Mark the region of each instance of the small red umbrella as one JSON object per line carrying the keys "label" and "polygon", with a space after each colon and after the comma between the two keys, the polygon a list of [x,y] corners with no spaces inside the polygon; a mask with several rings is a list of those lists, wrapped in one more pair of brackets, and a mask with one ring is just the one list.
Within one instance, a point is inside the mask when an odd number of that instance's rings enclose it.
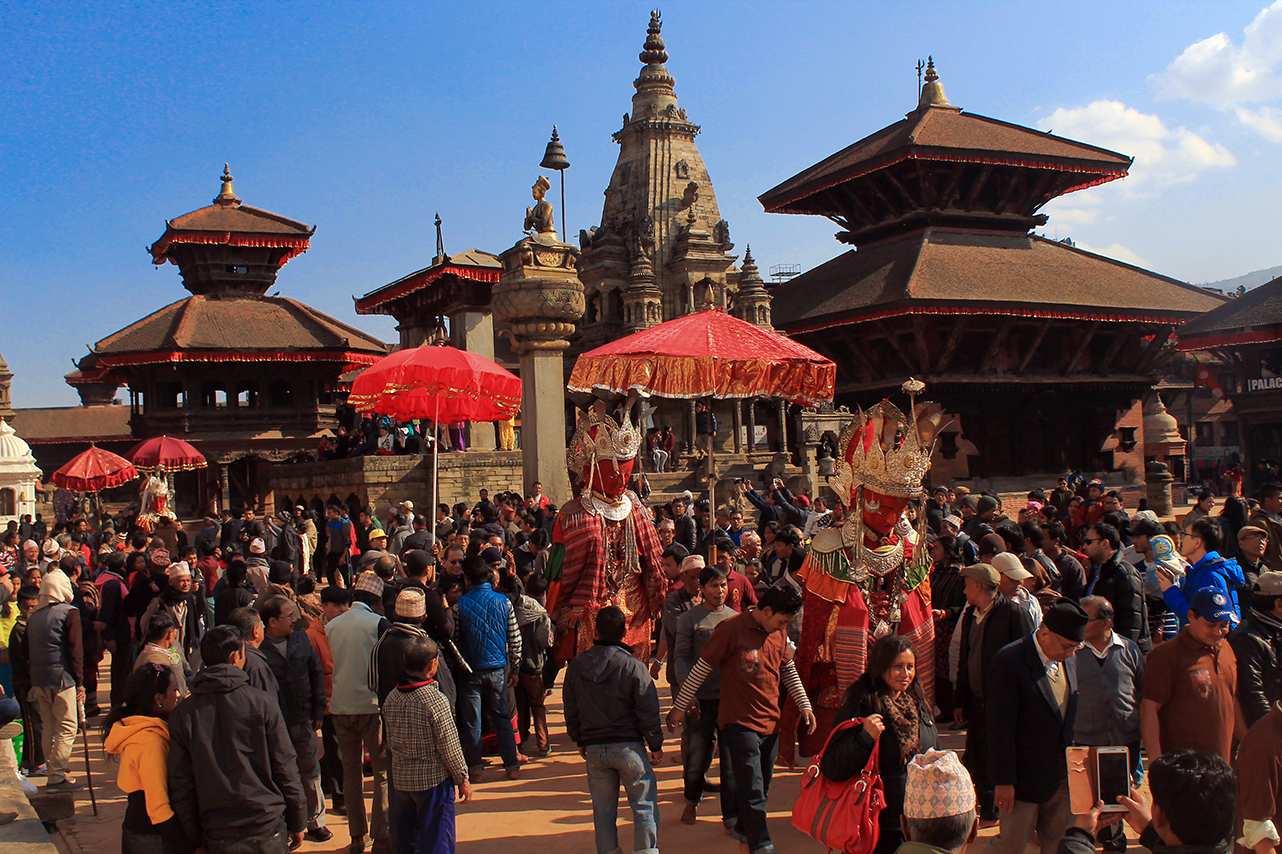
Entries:
{"label": "small red umbrella", "polygon": [[146,440],[133,448],[127,455],[137,468],[149,471],[169,472],[194,470],[207,467],[207,462],[204,456],[192,445],[180,439],[164,436]]}
{"label": "small red umbrella", "polygon": [[[510,419],[519,412],[521,400],[521,380],[498,364],[482,356],[449,346],[424,345],[395,352],[366,368],[354,381],[347,403],[360,412],[387,415],[399,421],[430,419],[434,426],[466,421],[484,422]],[[438,454],[434,453],[433,474],[433,502],[438,501]]]}
{"label": "small red umbrella", "polygon": [[54,473],[51,477],[57,486],[76,492],[95,492],[121,485],[140,476],[136,468],[128,459],[107,450],[92,446],[78,455]]}

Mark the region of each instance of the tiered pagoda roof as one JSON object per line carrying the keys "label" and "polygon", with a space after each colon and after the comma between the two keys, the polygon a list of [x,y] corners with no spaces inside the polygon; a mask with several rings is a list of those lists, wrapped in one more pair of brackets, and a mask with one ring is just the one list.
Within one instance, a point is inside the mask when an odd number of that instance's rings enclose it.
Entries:
{"label": "tiered pagoda roof", "polygon": [[1179,338],[1178,349],[1193,350],[1248,344],[1266,344],[1282,341],[1282,276],[1255,288],[1184,324],[1177,331]]}

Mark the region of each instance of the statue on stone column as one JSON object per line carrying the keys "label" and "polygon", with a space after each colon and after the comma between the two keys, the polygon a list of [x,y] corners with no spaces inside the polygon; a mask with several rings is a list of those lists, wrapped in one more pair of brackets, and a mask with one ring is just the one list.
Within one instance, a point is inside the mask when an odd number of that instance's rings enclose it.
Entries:
{"label": "statue on stone column", "polygon": [[643,662],[648,660],[653,621],[660,617],[666,581],[661,566],[662,548],[649,513],[636,493],[626,489],[641,442],[641,430],[631,422],[631,405],[627,406],[619,423],[596,408],[581,416],[567,453],[567,463],[582,487],[578,498],[562,504],[552,534],[552,544],[546,571],[550,583],[547,606],[556,624],[557,643],[555,653],[559,661],[567,661],[594,644],[596,615],[602,608],[615,604],[625,613],[628,627],[623,640]]}
{"label": "statue on stone column", "polygon": [[557,238],[554,226],[554,209],[552,204],[545,199],[546,192],[550,187],[550,183],[545,176],[539,176],[532,188],[532,195],[537,203],[531,208],[527,207],[524,223],[524,231],[535,233],[535,239],[541,242],[556,242]]}

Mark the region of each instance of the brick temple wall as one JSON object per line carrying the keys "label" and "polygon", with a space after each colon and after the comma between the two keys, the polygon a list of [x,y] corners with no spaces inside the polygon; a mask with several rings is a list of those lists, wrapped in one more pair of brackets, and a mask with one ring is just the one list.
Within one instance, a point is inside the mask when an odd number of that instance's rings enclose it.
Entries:
{"label": "brick temple wall", "polygon": [[[432,485],[432,456],[370,456],[328,461],[272,465],[269,482],[275,506],[280,508],[302,504],[318,510],[333,500],[355,508],[372,503],[378,512],[407,499],[414,502],[416,510],[433,506]],[[442,501],[452,504],[461,501],[474,503],[481,488],[489,489],[490,494],[505,490],[528,491],[522,484],[522,464],[520,451],[468,451],[442,454],[440,458],[439,481]]]}

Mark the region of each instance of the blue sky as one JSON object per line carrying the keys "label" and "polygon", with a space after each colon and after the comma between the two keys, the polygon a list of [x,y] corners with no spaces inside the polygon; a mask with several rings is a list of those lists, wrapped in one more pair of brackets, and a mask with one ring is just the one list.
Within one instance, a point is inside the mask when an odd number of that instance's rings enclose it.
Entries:
{"label": "blue sky", "polygon": [[[428,264],[434,248],[433,214],[443,216],[447,251],[500,250],[514,244],[551,125],[558,124],[572,167],[566,174],[569,233],[596,224],[617,148],[609,139],[629,106],[650,6],[618,3],[11,3],[0,5],[0,152],[8,214],[0,219],[0,350],[16,375],[12,397],[16,406],[65,405],[78,400],[60,378],[94,341],[187,294],[173,265],[153,269],[143,248],[162,234],[165,220],[210,203],[226,161],[244,201],[318,226],[311,250],[285,267],[277,283],[286,294],[392,341],[391,319],[355,317],[350,299]],[[1049,130],[1137,157],[1130,178],[1052,202],[1047,233],[1192,282],[1211,281],[1282,263],[1273,210],[1282,174],[1282,3],[1245,2],[1121,3],[688,3],[663,7],[665,37],[680,103],[703,129],[698,142],[739,251],[749,242],[762,270],[780,262],[812,267],[843,251],[826,219],[763,214],[756,196],[830,153],[896,120],[915,105],[917,59],[933,54],[951,102],[973,112]]]}

